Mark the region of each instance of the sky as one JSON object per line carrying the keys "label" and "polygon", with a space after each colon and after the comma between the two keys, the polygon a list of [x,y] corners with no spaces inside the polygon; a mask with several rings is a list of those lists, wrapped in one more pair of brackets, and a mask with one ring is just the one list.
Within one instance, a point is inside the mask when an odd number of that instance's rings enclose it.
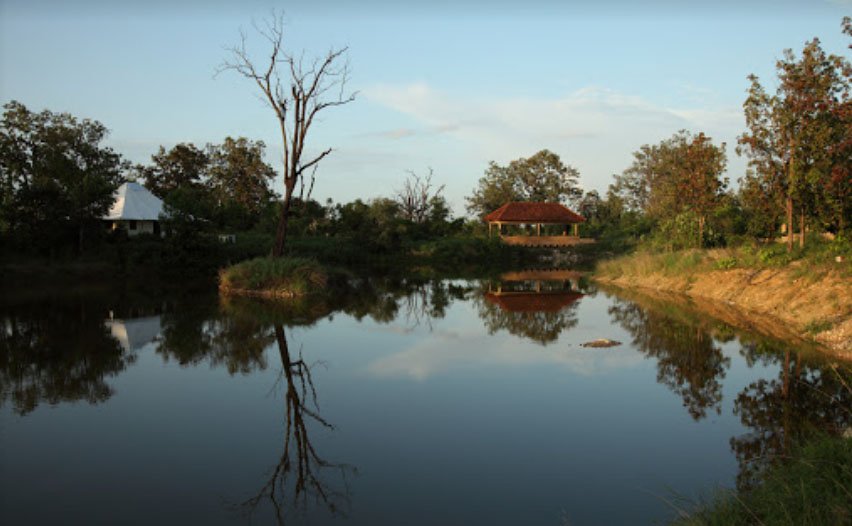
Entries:
{"label": "sky", "polygon": [[269,49],[251,27],[276,9],[285,11],[285,47],[306,57],[321,56],[330,49],[347,47],[355,102],[322,112],[308,134],[307,155],[334,148],[317,171],[313,198],[338,202],[394,195],[411,171],[423,175],[431,168],[456,214],[463,215],[465,201],[491,160],[503,164],[548,148],[579,170],[582,189],[605,191],[613,176],[631,165],[632,153],[642,145],[657,143],[680,130],[701,131],[728,147],[728,177],[733,183],[745,172],[745,160],[735,154],[736,137],[744,131],[742,108],[750,72],[757,74],[771,91],[775,86],[775,62],[787,47],[799,52],[806,41],[818,36],[828,52],[849,56],[848,40],[839,29],[843,15],[852,15],[852,0],[768,0],[696,2],[670,0],[585,2],[529,0],[525,2],[464,0],[408,3],[385,0],[288,2],[210,0],[205,2],[121,1],[0,0],[0,102],[18,101],[35,111],[46,109],[100,121],[112,131],[106,143],[134,163],[147,163],[160,145],[220,143],[227,135],[265,141],[269,164],[280,170],[282,147],[275,117],[249,81],[232,72],[213,75],[245,30],[249,50],[261,63]]}

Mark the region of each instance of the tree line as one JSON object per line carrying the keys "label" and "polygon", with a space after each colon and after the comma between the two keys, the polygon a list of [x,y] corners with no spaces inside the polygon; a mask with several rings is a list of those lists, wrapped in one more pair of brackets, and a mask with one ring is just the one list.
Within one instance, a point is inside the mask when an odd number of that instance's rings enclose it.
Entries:
{"label": "tree line", "polygon": [[[104,143],[109,131],[100,122],[49,111],[33,112],[17,101],[6,103],[0,127],[0,235],[8,245],[52,253],[71,246],[80,252],[104,233],[98,219],[110,208],[114,191],[124,179],[138,179],[165,202],[175,231],[191,236],[208,231],[254,232],[274,236],[273,250],[283,249],[282,230],[295,236],[348,238],[364,250],[391,252],[400,249],[406,239],[422,240],[483,230],[479,219],[509,201],[545,201],[567,203],[587,219],[585,234],[621,242],[643,238],[668,249],[724,245],[742,237],[773,239],[783,224],[788,234],[798,229],[801,245],[808,231],[846,235],[852,216],[852,104],[850,100],[851,65],[846,57],[825,52],[818,39],[812,39],[798,55],[788,49],[776,64],[777,88],[772,94],[752,75],[744,108],[747,129],[737,138],[736,151],[748,159],[748,168],[735,191],[726,176],[726,146],[703,133],[683,130],[658,143],[644,145],[634,152],[632,164],[614,178],[604,195],[579,189],[579,171],[548,149],[503,165],[491,162],[466,202],[471,221],[454,217],[433,172],[410,174],[391,196],[340,204],[311,200],[314,162],[292,164],[283,197],[274,191],[275,170],[264,161],[265,143],[245,138],[227,138],[220,144],[180,143],[169,149],[161,146],[148,163],[134,166]],[[349,102],[351,97],[323,102],[307,87],[308,108],[323,108]],[[330,76],[329,85],[340,87],[347,70],[331,69],[342,77]],[[848,17],[843,20],[843,33],[852,36],[852,23]],[[319,62],[331,68],[339,53]],[[274,33],[272,43],[280,46],[280,33]],[[301,152],[304,136],[295,147]]]}

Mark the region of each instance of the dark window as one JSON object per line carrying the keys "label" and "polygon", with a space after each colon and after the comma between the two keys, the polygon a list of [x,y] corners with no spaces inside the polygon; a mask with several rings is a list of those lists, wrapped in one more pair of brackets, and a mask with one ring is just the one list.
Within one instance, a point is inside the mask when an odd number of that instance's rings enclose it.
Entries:
{"label": "dark window", "polygon": [[137,221],[135,221],[131,220],[129,226],[129,230],[136,230],[137,228]]}

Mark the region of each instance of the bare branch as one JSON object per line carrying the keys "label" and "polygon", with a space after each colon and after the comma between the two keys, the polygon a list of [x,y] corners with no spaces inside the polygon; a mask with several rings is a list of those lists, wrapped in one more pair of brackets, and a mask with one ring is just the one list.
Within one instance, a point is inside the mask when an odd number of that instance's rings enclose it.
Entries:
{"label": "bare branch", "polygon": [[435,198],[440,198],[446,185],[440,185],[436,189],[433,185],[433,169],[429,166],[427,175],[422,177],[413,171],[407,170],[408,176],[402,189],[396,191],[395,199],[399,206],[404,217],[412,222],[419,223],[425,222],[431,212]]}
{"label": "bare branch", "polygon": [[264,24],[252,23],[253,28],[270,46],[266,61],[255,61],[248,52],[246,34],[240,30],[240,41],[238,45],[227,49],[230,57],[217,68],[215,76],[224,71],[232,71],[254,82],[260,92],[265,103],[273,109],[279,125],[283,147],[283,176],[285,188],[282,210],[275,242],[272,252],[274,256],[281,255],[286,237],[290,200],[296,185],[301,183],[299,196],[303,196],[304,186],[302,179],[305,170],[311,169],[310,190],[314,186],[317,164],[332,152],[331,148],[325,149],[315,158],[307,162],[301,161],[309,130],[317,114],[325,109],[344,105],[354,101],[357,93],[349,93],[346,88],[349,78],[349,63],[345,59],[349,48],[332,49],[321,58],[314,58],[307,67],[304,50],[297,56],[284,50],[284,13],[273,11],[272,16],[264,20]]}

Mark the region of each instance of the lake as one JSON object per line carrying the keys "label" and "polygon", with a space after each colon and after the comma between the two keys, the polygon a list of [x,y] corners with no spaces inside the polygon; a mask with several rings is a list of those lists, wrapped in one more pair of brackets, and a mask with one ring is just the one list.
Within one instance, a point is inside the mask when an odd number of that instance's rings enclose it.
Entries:
{"label": "lake", "polygon": [[[839,434],[850,425],[849,371],[807,349],[736,329],[693,310],[687,303],[602,288],[569,273],[556,280],[526,279],[523,275],[479,280],[358,277],[328,300],[280,304],[248,299],[221,300],[210,283],[165,287],[148,284],[47,289],[7,287],[0,300],[0,522],[4,524],[381,524],[528,524],[556,525],[665,523],[684,507],[719,488],[748,487],[771,456],[785,453],[798,436],[816,429]],[[580,346],[599,337],[623,342],[607,349]]]}

